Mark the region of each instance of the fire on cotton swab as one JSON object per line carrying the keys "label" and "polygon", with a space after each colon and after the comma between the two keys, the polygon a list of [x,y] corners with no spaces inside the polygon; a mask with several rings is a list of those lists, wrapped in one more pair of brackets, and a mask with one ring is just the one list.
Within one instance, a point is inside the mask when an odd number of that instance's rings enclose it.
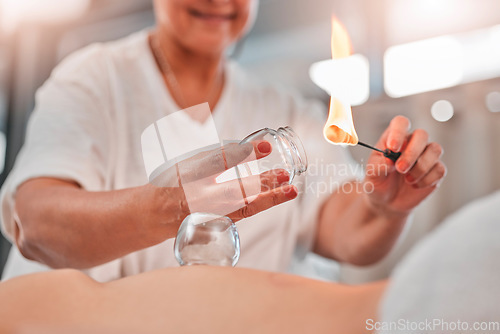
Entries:
{"label": "fire on cotton swab", "polygon": [[[344,93],[338,92],[331,92],[331,97],[328,118],[323,130],[323,134],[326,140],[333,144],[360,145],[382,153],[386,157],[395,162],[399,158],[400,154],[389,150],[381,150],[366,144],[359,142],[357,134],[354,126],[351,107]],[[331,40],[332,56],[332,61],[341,61],[352,56],[352,45],[346,29],[335,17],[332,17],[332,36]]]}

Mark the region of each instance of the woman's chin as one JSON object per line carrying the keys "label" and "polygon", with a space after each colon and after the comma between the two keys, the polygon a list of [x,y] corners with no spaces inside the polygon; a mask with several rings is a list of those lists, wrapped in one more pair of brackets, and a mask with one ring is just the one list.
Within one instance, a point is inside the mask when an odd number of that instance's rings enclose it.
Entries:
{"label": "woman's chin", "polygon": [[216,36],[207,36],[203,38],[197,38],[196,43],[189,43],[189,45],[184,45],[193,52],[200,54],[207,55],[217,55],[219,56],[223,54],[226,48],[232,44],[232,41],[226,37]]}

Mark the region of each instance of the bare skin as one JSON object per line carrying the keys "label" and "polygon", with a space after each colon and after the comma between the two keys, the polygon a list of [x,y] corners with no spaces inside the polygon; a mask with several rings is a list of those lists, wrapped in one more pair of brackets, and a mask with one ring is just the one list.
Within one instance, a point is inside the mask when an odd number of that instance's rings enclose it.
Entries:
{"label": "bare skin", "polygon": [[2,333],[133,333],[238,333],[326,333],[365,333],[365,323],[367,319],[376,319],[377,306],[386,285],[385,281],[362,286],[348,286],[316,281],[295,276],[236,268],[197,266],[160,270],[134,276],[103,284],[98,283],[77,271],[63,270],[20,277],[0,284],[0,298],[3,306],[0,311]]}
{"label": "bare skin", "polygon": [[[55,267],[88,268],[173,237],[182,217],[185,213],[180,196],[167,190],[161,191],[147,186],[103,193],[87,192],[70,180],[34,179],[26,182],[19,188],[16,198],[16,207],[20,218],[15,242],[24,256]],[[396,165],[375,152],[368,162],[366,179],[362,183],[373,185],[373,192],[348,192],[341,190],[331,195],[325,203],[319,217],[314,249],[317,253],[336,260],[361,265],[372,264],[384,257],[395,243],[413,209],[435,189],[446,174],[446,169],[440,158],[443,150],[439,144],[428,142],[427,132],[418,129],[410,133],[410,121],[398,115],[392,122],[377,144],[380,149],[388,148],[403,154]],[[224,85],[223,74],[224,50],[239,39],[253,22],[258,1],[254,0],[154,0],[158,24],[151,36],[159,41],[160,55],[170,64],[171,72],[159,66],[165,80],[166,87],[180,106],[208,101],[213,111]],[[234,217],[241,219],[289,200],[297,196],[295,187],[282,188],[265,193],[250,207],[246,207]],[[139,209],[136,202],[139,198],[148,199],[143,204]],[[369,174],[371,168],[388,172]],[[174,74],[177,85],[173,86],[170,72]]]}

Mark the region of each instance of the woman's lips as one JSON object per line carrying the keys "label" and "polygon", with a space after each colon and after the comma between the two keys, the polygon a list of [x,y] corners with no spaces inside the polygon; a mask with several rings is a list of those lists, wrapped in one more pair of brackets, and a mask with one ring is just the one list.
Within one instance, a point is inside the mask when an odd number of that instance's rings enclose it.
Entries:
{"label": "woman's lips", "polygon": [[190,9],[189,12],[191,15],[199,19],[205,20],[208,22],[223,22],[233,20],[236,16],[236,14],[232,13],[224,13],[204,12],[193,9]]}

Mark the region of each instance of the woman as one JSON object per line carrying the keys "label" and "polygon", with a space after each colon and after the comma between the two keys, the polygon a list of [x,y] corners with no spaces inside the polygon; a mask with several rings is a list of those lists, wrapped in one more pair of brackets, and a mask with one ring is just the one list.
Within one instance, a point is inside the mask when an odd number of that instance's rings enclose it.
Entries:
{"label": "woman", "polygon": [[[319,104],[305,101],[276,87],[262,85],[225,58],[225,50],[248,30],[254,21],[257,5],[257,0],[155,0],[158,27],[150,32],[143,31],[117,42],[88,47],[65,60],[37,94],[36,108],[30,121],[26,143],[8,180],[2,190],[2,213],[4,230],[25,257],[55,268],[67,267],[86,269],[93,278],[104,281],[177,264],[172,253],[173,238],[180,223],[187,214],[182,191],[147,185],[140,148],[140,134],[149,125],[168,114],[205,101],[210,104],[218,134],[223,139],[239,139],[260,128],[290,125],[303,141],[310,160],[316,164],[338,167],[347,173],[310,173],[296,186],[284,186],[263,194],[252,208],[245,207],[233,214],[233,218],[248,218],[239,227],[242,245],[240,266],[277,271],[286,271],[296,250],[313,250],[324,256],[360,265],[375,263],[391,249],[413,209],[436,188],[447,171],[440,159],[442,151],[440,145],[428,142],[427,132],[420,130],[409,133],[409,120],[397,116],[378,142],[378,146],[403,153],[396,165],[376,153],[370,158],[367,175],[362,181],[356,181],[355,168],[345,148],[328,146],[322,138],[323,113]],[[204,124],[185,117],[186,122],[196,129],[190,135],[201,141],[206,137]],[[339,186],[349,181],[354,189],[372,189],[369,193]],[[256,152],[264,144],[262,154],[266,154],[266,143],[254,143]],[[253,216],[249,216],[286,201],[290,202]],[[18,253],[11,262],[12,267],[21,261]],[[367,183],[373,187],[356,187]]]}

